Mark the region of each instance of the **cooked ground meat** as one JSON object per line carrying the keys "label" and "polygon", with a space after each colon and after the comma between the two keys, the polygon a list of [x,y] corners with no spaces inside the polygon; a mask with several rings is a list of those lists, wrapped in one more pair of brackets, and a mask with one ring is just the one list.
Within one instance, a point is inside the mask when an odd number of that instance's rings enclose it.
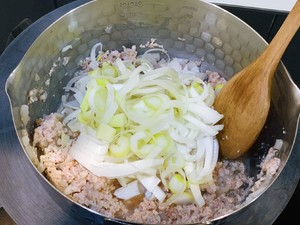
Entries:
{"label": "cooked ground meat", "polygon": [[[117,198],[112,194],[120,185],[112,179],[108,179],[104,177],[98,177],[94,175],[69,156],[68,151],[77,134],[70,132],[61,122],[62,117],[58,113],[53,113],[40,120],[34,134],[34,145],[42,149],[42,154],[39,159],[44,165],[45,169],[44,173],[51,183],[67,196],[77,202],[95,211],[111,217],[120,218],[140,223],[155,224],[178,224],[202,222],[213,219],[236,210],[239,205],[244,201],[249,194],[254,183],[253,178],[247,176],[243,163],[236,161],[229,161],[225,160],[218,162],[214,172],[215,187],[203,188],[203,197],[206,203],[204,207],[200,208],[195,204],[188,204],[182,205],[178,204],[166,205],[160,203],[156,200],[150,200],[140,196],[134,199],[124,201]],[[62,135],[67,135],[71,141],[63,144]],[[267,157],[269,164],[272,160]],[[263,168],[268,169],[265,165]]]}
{"label": "cooked ground meat", "polygon": [[[120,183],[115,179],[109,179],[105,177],[99,177],[95,175],[70,156],[69,152],[79,133],[72,132],[70,127],[64,125],[62,121],[70,112],[62,109],[61,114],[55,113],[45,116],[37,121],[37,127],[34,132],[33,147],[39,150],[39,163],[38,167],[55,187],[71,199],[78,203],[106,216],[144,224],[175,224],[204,223],[230,213],[238,209],[246,201],[255,196],[273,176],[276,172],[281,161],[275,157],[276,149],[271,148],[269,153],[265,158],[261,167],[261,172],[257,178],[249,177],[246,172],[245,165],[241,162],[237,160],[233,161],[224,160],[217,162],[213,172],[213,184],[200,185],[202,196],[206,204],[201,207],[195,203],[175,204],[167,204],[140,194],[128,200],[123,200],[116,197],[113,193],[120,187]],[[137,55],[136,48],[134,45],[131,49],[124,48],[122,52],[114,51],[111,52],[107,51],[98,56],[99,64],[113,62],[118,58],[125,60],[135,61]],[[219,84],[225,84],[225,79],[215,72],[208,71],[202,75],[213,88]],[[191,70],[198,70],[196,62],[183,61],[179,59],[173,62],[175,70],[185,70],[191,67]],[[93,62],[91,58],[86,58],[80,62],[81,69],[87,72],[93,70]],[[167,192],[165,187],[161,184],[160,188]],[[164,60],[155,63],[164,63]],[[169,198],[172,194],[167,193]],[[74,100],[74,95],[70,97]]]}

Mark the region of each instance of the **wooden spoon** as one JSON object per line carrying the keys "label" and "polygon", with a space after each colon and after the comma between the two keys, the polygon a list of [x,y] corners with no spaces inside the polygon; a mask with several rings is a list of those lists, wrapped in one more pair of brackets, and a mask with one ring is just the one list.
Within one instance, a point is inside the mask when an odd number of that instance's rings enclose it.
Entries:
{"label": "wooden spoon", "polygon": [[231,78],[224,86],[216,98],[214,108],[225,116],[219,123],[224,124],[224,128],[217,136],[219,142],[221,154],[226,158],[231,159],[236,159],[249,150],[256,140],[266,121],[269,112],[271,97],[272,80],[278,65],[285,50],[300,26],[300,0],[297,1],[285,20],[278,32],[269,45],[259,57],[252,63]]}

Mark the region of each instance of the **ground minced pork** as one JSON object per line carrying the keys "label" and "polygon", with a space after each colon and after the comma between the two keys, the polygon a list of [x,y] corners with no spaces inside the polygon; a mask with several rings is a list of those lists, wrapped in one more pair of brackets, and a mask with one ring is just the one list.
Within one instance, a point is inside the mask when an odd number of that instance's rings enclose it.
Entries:
{"label": "ground minced pork", "polygon": [[[105,177],[98,177],[84,167],[71,157],[69,152],[80,132],[72,132],[69,127],[62,122],[65,116],[60,110],[37,120],[37,125],[34,132],[33,143],[33,147],[38,151],[38,168],[55,187],[71,199],[80,204],[109,217],[117,218],[132,222],[146,224],[179,224],[202,223],[221,217],[238,209],[250,199],[255,198],[256,194],[264,187],[276,172],[281,161],[276,157],[276,149],[272,147],[261,166],[261,172],[256,178],[247,176],[245,165],[241,162],[237,160],[231,161],[223,160],[217,162],[213,172],[213,178],[214,184],[201,185],[201,192],[206,205],[200,207],[196,203],[174,204],[168,205],[141,195],[136,196],[128,200],[123,200],[114,196],[114,192],[120,187],[120,183],[115,179],[109,179]],[[137,56],[136,47],[129,49],[124,48],[121,53],[117,51],[108,52],[104,52],[98,60],[102,63],[115,61],[117,58],[135,61]],[[223,85],[226,81],[218,73],[207,71],[205,75],[208,82],[214,88],[219,84]],[[92,70],[91,66],[92,62],[92,58],[86,58],[79,63],[83,71],[88,72]],[[160,188],[167,194],[167,198],[171,196],[161,183]],[[165,60],[161,60],[155,64],[163,64]],[[184,60],[185,66],[190,65]],[[198,65],[195,61],[192,65]],[[180,60],[177,62],[182,63],[184,61]]]}
{"label": "ground minced pork", "polygon": [[[62,116],[56,113],[52,113],[39,120],[34,135],[34,146],[41,150],[40,161],[45,168],[44,173],[45,175],[53,185],[67,196],[77,202],[95,211],[111,217],[121,218],[130,221],[146,224],[183,224],[200,222],[204,222],[231,212],[238,208],[251,192],[251,188],[255,184],[253,178],[247,176],[245,170],[244,164],[238,161],[228,161],[224,160],[218,162],[214,172],[214,177],[215,185],[205,189],[202,193],[206,203],[204,207],[199,207],[195,204],[177,204],[168,205],[160,204],[155,200],[150,200],[140,196],[134,198],[126,201],[116,198],[113,193],[119,186],[118,182],[112,179],[108,179],[104,177],[98,177],[94,175],[69,156],[68,151],[73,141],[79,135],[72,132],[62,125]],[[66,138],[70,140],[66,142]]]}

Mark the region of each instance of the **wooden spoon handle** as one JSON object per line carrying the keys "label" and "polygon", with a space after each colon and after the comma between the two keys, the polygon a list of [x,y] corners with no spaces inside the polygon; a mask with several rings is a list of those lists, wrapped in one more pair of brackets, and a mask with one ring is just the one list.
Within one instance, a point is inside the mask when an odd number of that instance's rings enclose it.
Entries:
{"label": "wooden spoon handle", "polygon": [[[282,56],[293,37],[299,28],[300,26],[300,0],[297,0],[297,1],[285,20],[281,27],[271,42],[269,48],[266,49],[262,55],[265,59],[265,65],[269,65],[275,68],[273,69],[275,70]],[[274,57],[270,57],[271,54]]]}

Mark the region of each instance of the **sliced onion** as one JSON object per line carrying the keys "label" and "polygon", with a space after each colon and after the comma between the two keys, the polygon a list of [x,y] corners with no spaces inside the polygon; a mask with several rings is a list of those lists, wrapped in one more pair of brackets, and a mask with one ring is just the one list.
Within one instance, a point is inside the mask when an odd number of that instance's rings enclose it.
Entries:
{"label": "sliced onion", "polygon": [[143,174],[153,175],[156,174],[156,168],[162,165],[163,163],[163,159],[141,159],[143,160],[138,160],[133,162],[115,163],[111,163],[107,162],[97,163],[91,165],[90,164],[88,169],[96,175],[98,176],[102,176],[110,178],[116,178],[134,175],[142,173]]}
{"label": "sliced onion", "polygon": [[195,184],[189,184],[189,187],[194,197],[194,199],[197,205],[200,207],[204,206],[205,202],[204,198],[202,196],[199,185]]}
{"label": "sliced onion", "polygon": [[89,66],[94,69],[98,67],[99,63],[97,62],[96,55],[97,52],[96,51],[99,46],[100,48],[100,52],[102,52],[102,47],[103,47],[102,43],[98,43],[93,46],[90,54],[91,62]]}
{"label": "sliced onion", "polygon": [[134,197],[139,195],[143,193],[144,191],[139,184],[137,180],[134,181],[130,183],[125,186],[121,187],[116,190],[115,189],[114,195],[117,197],[121,199],[127,200]]}
{"label": "sliced onion", "polygon": [[[108,63],[102,60],[102,68],[97,60],[97,51],[99,47],[102,55],[102,44],[98,43],[92,47],[90,58],[92,71],[83,73],[71,80],[65,88],[66,94],[62,99],[63,104],[60,110],[65,116],[64,123],[68,125],[72,131],[80,131],[80,135],[74,142],[70,150],[71,156],[95,175],[118,179],[122,187],[114,191],[117,198],[128,199],[140,194],[145,194],[150,198],[156,198],[160,202],[182,204],[195,202],[200,206],[204,206],[204,200],[201,194],[200,184],[213,184],[212,174],[218,159],[219,146],[215,136],[224,126],[217,123],[222,119],[222,115],[215,111],[212,106],[216,94],[212,86],[203,80],[196,63],[178,59],[171,60],[165,50],[147,50],[143,57],[135,61],[118,59]],[[157,51],[168,56],[167,62],[158,62]],[[176,183],[176,174],[181,177],[183,182]],[[171,196],[166,193],[171,188]],[[110,71],[105,74],[105,67]],[[150,54],[156,54],[151,57],[147,58]]]}

